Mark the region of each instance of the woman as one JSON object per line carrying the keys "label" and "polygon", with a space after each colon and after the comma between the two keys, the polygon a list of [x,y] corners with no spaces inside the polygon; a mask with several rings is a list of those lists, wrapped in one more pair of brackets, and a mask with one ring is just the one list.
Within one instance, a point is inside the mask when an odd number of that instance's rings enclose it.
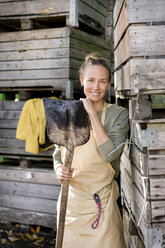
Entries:
{"label": "woman", "polygon": [[[116,201],[119,195],[118,187],[115,179],[119,172],[119,165],[121,153],[122,153],[128,130],[128,111],[122,107],[120,107],[115,104],[107,104],[104,100],[105,95],[111,84],[111,75],[109,67],[105,59],[97,54],[93,53],[87,56],[80,70],[80,79],[81,85],[84,89],[85,99],[81,99],[90,119],[91,123],[90,140],[85,144],[75,148],[71,171],[69,171],[62,162],[64,155],[64,148],[56,147],[53,157],[54,159],[54,167],[58,180],[62,183],[63,180],[70,180],[65,226],[63,248],[111,248],[126,248],[124,237],[122,222],[119,210]],[[59,202],[58,207],[59,212]]]}

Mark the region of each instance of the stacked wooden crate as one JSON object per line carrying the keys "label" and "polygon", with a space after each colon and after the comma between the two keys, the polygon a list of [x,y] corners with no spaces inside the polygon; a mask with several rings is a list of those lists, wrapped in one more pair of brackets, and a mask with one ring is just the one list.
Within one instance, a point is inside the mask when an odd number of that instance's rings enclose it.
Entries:
{"label": "stacked wooden crate", "polygon": [[[85,55],[91,52],[99,52],[109,60],[110,54],[110,48],[108,43],[105,38],[106,17],[107,9],[107,0],[97,0],[93,1],[81,0],[64,0],[51,1],[37,0],[17,1],[10,0],[8,1],[0,1],[0,93],[5,95],[6,99],[0,102],[0,155],[2,159],[0,166],[0,217],[1,221],[16,222],[31,224],[38,224],[56,229],[56,203],[60,188],[53,170],[52,155],[53,149],[36,154],[32,154],[25,151],[25,145],[24,141],[16,140],[15,135],[18,122],[25,101],[29,99],[64,95],[69,99],[78,97],[82,92],[79,82],[78,72]],[[19,102],[15,98],[19,93]]]}
{"label": "stacked wooden crate", "polygon": [[115,86],[117,102],[125,106],[129,109],[130,125],[130,136],[121,159],[121,188],[125,231],[128,243],[128,247],[139,247],[156,248],[165,247],[165,165],[164,161],[165,157],[165,83],[165,61],[164,57],[165,53],[165,17],[164,13],[165,7],[165,2],[162,0],[153,1],[127,0],[117,0],[114,9],[114,34]]}

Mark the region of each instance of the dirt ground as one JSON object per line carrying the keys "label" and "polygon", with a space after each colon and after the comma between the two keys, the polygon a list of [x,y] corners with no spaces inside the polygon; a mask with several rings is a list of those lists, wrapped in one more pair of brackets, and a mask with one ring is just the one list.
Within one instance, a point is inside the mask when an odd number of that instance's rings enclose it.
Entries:
{"label": "dirt ground", "polygon": [[4,225],[0,224],[0,248],[37,248],[35,247],[42,248],[54,248],[55,246],[55,240],[56,234],[54,230],[37,226],[32,226],[28,228],[20,228],[19,224]]}

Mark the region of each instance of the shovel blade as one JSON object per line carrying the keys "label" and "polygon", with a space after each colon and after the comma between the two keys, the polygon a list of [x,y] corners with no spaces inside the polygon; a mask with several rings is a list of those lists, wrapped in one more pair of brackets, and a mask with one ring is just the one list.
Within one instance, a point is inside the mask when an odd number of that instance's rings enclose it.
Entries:
{"label": "shovel blade", "polygon": [[43,98],[44,107],[45,111],[46,118],[47,132],[48,137],[51,142],[58,145],[63,146],[67,148],[67,150],[73,151],[76,146],[79,146],[84,144],[89,140],[90,134],[90,127],[88,115],[84,107],[82,102],[78,100],[59,100],[48,98]]}

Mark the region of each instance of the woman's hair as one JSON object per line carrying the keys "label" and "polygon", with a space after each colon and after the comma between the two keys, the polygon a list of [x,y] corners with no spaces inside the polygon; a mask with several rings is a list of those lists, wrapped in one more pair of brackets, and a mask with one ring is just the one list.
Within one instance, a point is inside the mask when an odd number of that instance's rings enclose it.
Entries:
{"label": "woman's hair", "polygon": [[80,75],[80,76],[84,77],[87,67],[93,65],[98,65],[102,66],[108,70],[109,74],[109,82],[111,79],[111,70],[109,65],[106,59],[99,54],[97,53],[91,53],[87,55],[86,55],[85,59],[79,71]]}

